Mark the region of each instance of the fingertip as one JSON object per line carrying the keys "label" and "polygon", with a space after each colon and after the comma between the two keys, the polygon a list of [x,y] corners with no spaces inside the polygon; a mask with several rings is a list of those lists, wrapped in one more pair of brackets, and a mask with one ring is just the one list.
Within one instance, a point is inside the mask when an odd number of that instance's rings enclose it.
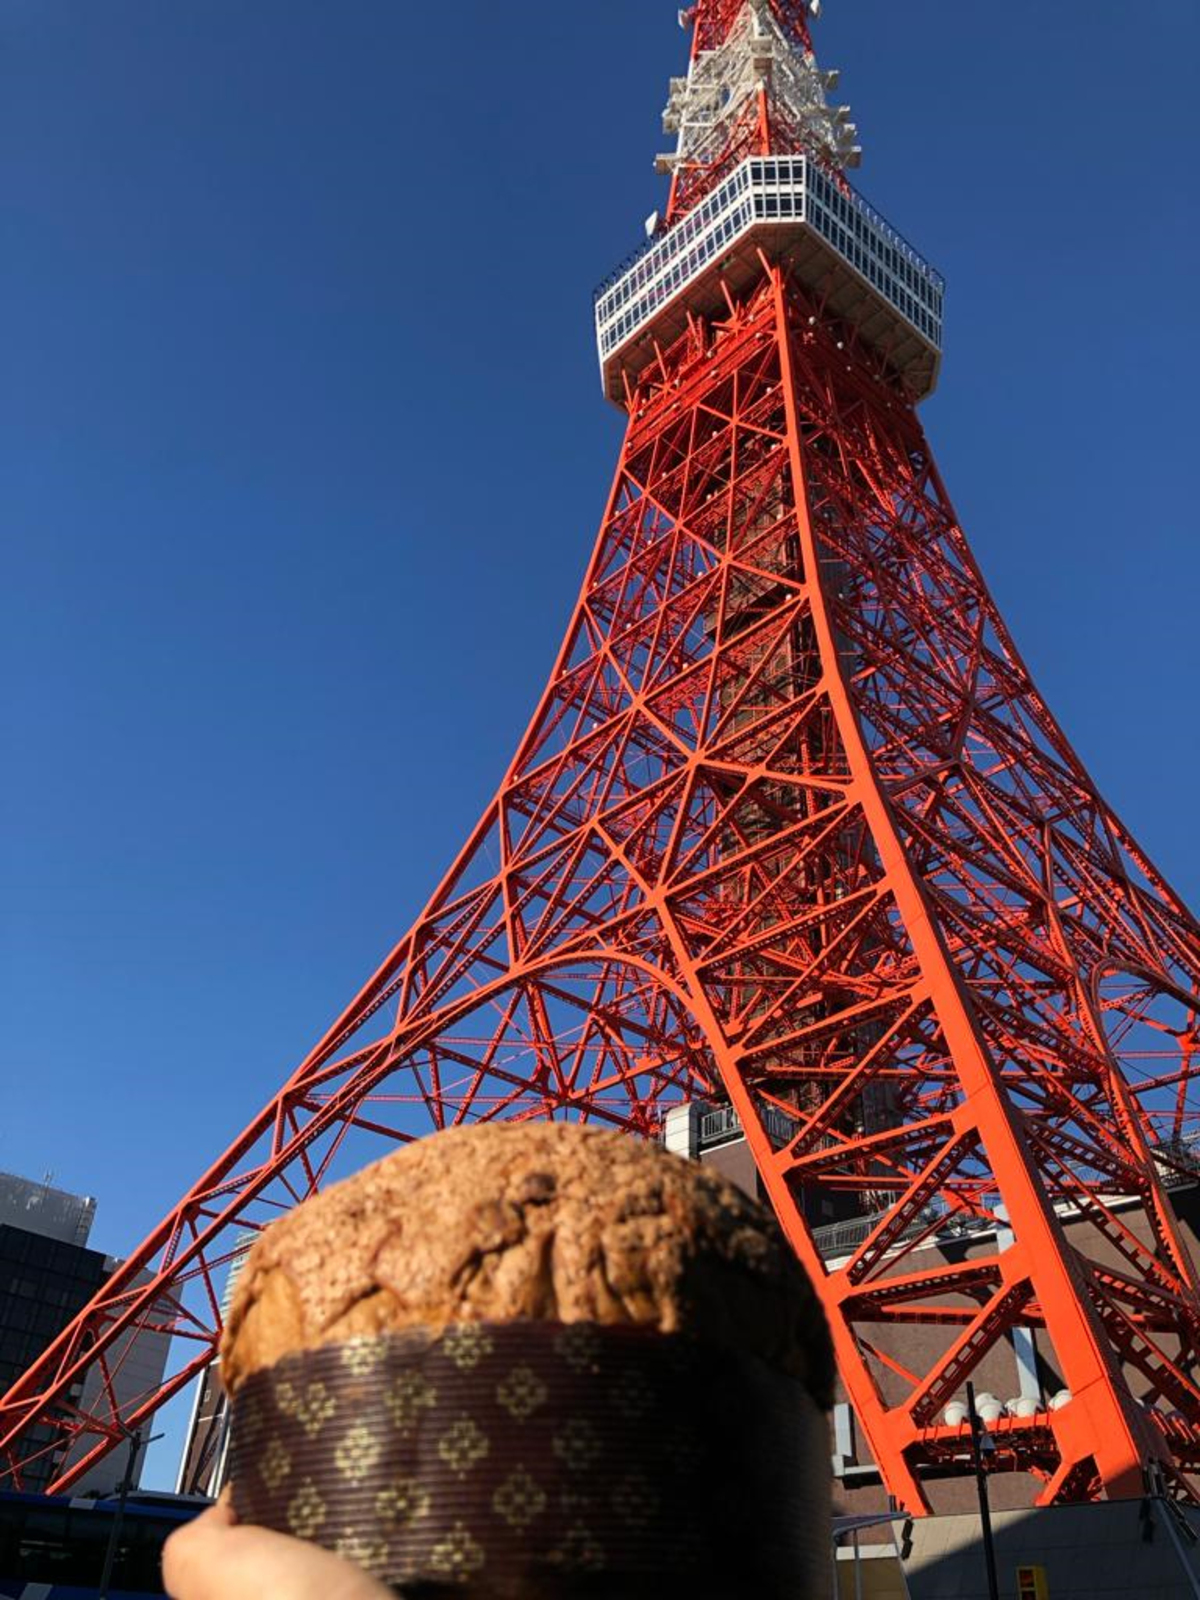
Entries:
{"label": "fingertip", "polygon": [[212,1533],[232,1527],[235,1520],[231,1506],[218,1501],[194,1518],[178,1527],[168,1538],[163,1546],[162,1565],[164,1583],[170,1593],[184,1592],[190,1576],[201,1557],[197,1552],[202,1552]]}

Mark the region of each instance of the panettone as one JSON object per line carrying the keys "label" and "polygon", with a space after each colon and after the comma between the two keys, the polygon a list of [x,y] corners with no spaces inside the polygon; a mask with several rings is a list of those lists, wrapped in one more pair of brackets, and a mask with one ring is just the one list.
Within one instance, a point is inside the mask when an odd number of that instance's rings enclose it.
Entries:
{"label": "panettone", "polygon": [[828,1408],[834,1378],[828,1332],[815,1293],[771,1216],[720,1176],[620,1134],[565,1124],[478,1125],[415,1142],[273,1223],[249,1253],[222,1345],[222,1375],[232,1397],[231,1464],[234,1509],[240,1520],[309,1539],[344,1556],[411,1600],[653,1600],[685,1592],[691,1600],[818,1598],[828,1588],[830,1519]]}
{"label": "panettone", "polygon": [[828,1337],[817,1299],[773,1218],[723,1177],[621,1134],[564,1124],[526,1123],[456,1129],[413,1143],[313,1199],[274,1224],[253,1247],[239,1282],[220,1353],[224,1384],[232,1394],[249,1374],[293,1352],[414,1327],[438,1329],[455,1322],[532,1320],[633,1324],[735,1348],[803,1380],[818,1404],[828,1406],[834,1376]]}

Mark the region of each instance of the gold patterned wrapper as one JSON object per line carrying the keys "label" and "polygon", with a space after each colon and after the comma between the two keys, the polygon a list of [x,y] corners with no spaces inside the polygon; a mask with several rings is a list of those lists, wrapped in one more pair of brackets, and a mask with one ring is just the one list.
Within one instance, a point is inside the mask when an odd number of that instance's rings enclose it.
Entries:
{"label": "gold patterned wrapper", "polygon": [[234,1399],[231,1446],[233,1503],[240,1520],[296,1535],[338,1552],[412,1600],[444,1595],[532,1600],[642,1600],[677,1593],[693,1600],[807,1600],[828,1593],[830,1494],[827,1424],[802,1384],[750,1356],[634,1327],[529,1322],[455,1324],[438,1334],[414,1331],[349,1342],[289,1356],[245,1380]]}

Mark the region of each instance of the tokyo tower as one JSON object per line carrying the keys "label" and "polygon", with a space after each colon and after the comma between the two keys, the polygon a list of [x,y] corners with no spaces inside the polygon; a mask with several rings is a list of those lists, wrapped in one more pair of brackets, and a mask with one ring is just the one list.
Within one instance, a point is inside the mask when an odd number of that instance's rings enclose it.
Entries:
{"label": "tokyo tower", "polygon": [[[886,1490],[919,1515],[938,1474],[962,1472],[961,1393],[1002,1350],[1023,1352],[1032,1381],[990,1424],[998,1467],[1029,1476],[1041,1503],[1141,1495],[1147,1470],[1179,1496],[1200,1499],[1200,1294],[1169,1190],[1197,1173],[1200,927],[1100,795],[1034,685],[974,562],[916,415],[939,376],[943,280],[846,180],[859,155],[847,108],[829,103],[837,75],[818,67],[802,0],[701,0],[685,13],[691,60],[669,89],[669,195],[643,246],[597,293],[596,324],[604,392],[629,421],[593,555],[552,674],[496,795],[423,911],[309,1056],[0,1404],[0,1480],[16,1487],[39,1459],[62,1490],[200,1373],[215,1351],[224,1279],[246,1236],[350,1166],[423,1132],[483,1119],[572,1118],[659,1138],[671,1109],[696,1101],[741,1123],[763,1190],[827,1306],[844,1389]],[[183,1356],[154,1390],[118,1406],[116,1379],[136,1328],[170,1330]]]}

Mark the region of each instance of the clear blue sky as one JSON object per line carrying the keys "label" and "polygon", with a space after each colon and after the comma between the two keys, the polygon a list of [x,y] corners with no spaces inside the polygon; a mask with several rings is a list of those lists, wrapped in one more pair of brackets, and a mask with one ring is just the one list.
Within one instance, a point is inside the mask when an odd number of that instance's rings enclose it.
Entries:
{"label": "clear blue sky", "polygon": [[[620,417],[599,396],[590,322],[590,288],[633,246],[663,187],[651,171],[667,77],[685,61],[673,0],[418,6],[395,0],[0,0],[0,317],[3,321],[0,439],[5,578],[0,619],[3,1070],[0,1165],[99,1196],[95,1243],[126,1252],[268,1096],[409,921],[489,796],[544,680],[587,557],[620,439]],[[936,0],[829,0],[816,36],[824,65],[839,66],[867,148],[857,185],[949,278],[946,363],[925,423],[983,567],[1044,691],[1103,788],[1185,895],[1200,901],[1195,831],[1197,641],[1195,173],[1200,11],[1194,0],[1011,0],[1003,6]]]}

